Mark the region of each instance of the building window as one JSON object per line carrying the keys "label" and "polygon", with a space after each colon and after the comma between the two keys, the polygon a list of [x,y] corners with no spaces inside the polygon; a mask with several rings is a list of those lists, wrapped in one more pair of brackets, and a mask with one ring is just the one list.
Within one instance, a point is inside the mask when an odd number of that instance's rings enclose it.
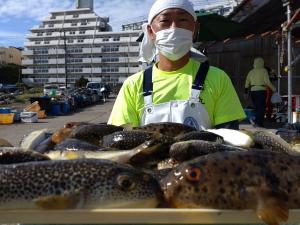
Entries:
{"label": "building window", "polygon": [[49,44],[51,42],[49,41],[44,41],[44,44]]}
{"label": "building window", "polygon": [[108,62],[119,62],[119,57],[103,57],[102,60],[102,62],[105,62],[103,63]]}
{"label": "building window", "polygon": [[54,27],[54,24],[49,24],[48,27]]}
{"label": "building window", "polygon": [[115,37],[114,36],[113,41],[120,41],[120,37]]}
{"label": "building window", "polygon": [[102,41],[104,42],[108,42],[109,40],[109,38],[103,38]]}
{"label": "building window", "polygon": [[52,32],[47,32],[46,35],[51,36],[52,34]]}
{"label": "building window", "polygon": [[67,40],[67,43],[73,43],[75,41],[73,40]]}
{"label": "building window", "polygon": [[81,22],[81,25],[87,25],[87,22]]}
{"label": "building window", "polygon": [[75,34],[75,31],[71,31],[68,33],[72,34]]}
{"label": "building window", "polygon": [[50,19],[56,19],[56,16],[51,16]]}
{"label": "building window", "polygon": [[85,34],[85,31],[80,31],[79,34]]}
{"label": "building window", "polygon": [[78,18],[80,16],[78,14],[74,14],[73,17],[74,18]]}
{"label": "building window", "polygon": [[38,41],[35,41],[35,44],[40,44],[42,42]]}
{"label": "building window", "polygon": [[110,72],[119,72],[119,68],[117,67],[102,67],[102,71],[103,73]]}
{"label": "building window", "polygon": [[43,33],[37,33],[37,36],[43,36]]}
{"label": "building window", "polygon": [[78,39],[77,43],[78,42],[79,43],[83,43],[85,41],[82,39]]}
{"label": "building window", "polygon": [[71,26],[77,26],[77,23],[71,23]]}

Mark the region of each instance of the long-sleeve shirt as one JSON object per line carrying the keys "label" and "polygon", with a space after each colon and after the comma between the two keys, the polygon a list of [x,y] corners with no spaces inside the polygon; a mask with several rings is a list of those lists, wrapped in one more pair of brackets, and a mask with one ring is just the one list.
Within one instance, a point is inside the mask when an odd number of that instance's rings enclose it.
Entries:
{"label": "long-sleeve shirt", "polygon": [[245,84],[245,88],[248,89],[250,88],[251,91],[255,91],[266,90],[266,87],[269,87],[273,92],[277,90],[276,89],[275,87],[271,82],[267,71],[264,67],[264,64],[263,59],[259,58],[256,58],[254,62],[254,68],[248,73]]}

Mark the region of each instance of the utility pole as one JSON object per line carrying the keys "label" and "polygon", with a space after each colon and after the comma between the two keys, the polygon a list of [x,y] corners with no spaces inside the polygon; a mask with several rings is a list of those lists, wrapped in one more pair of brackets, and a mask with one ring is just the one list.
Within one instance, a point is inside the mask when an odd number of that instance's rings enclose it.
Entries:
{"label": "utility pole", "polygon": [[[287,33],[287,47],[288,65],[287,64],[288,72],[288,108],[287,113],[288,119],[288,123],[292,124],[292,68],[291,63],[292,59],[291,50],[292,46],[291,45],[291,38],[292,40],[291,30],[292,29],[288,28]],[[284,8],[285,7],[286,7],[287,19],[287,24],[289,24],[291,20],[291,14],[290,1],[288,0],[282,0]]]}
{"label": "utility pole", "polygon": [[68,80],[67,82],[68,77],[67,68],[67,52],[66,37],[65,30],[63,31],[64,33],[64,47],[65,55],[64,53],[65,63],[65,87],[67,91]]}

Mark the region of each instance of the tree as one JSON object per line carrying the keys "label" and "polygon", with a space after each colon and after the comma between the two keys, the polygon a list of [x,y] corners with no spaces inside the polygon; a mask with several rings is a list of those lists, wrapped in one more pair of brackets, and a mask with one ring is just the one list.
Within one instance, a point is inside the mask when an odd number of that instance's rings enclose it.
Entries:
{"label": "tree", "polygon": [[75,81],[75,87],[81,88],[79,87],[85,87],[86,85],[86,84],[90,81],[82,76],[81,77],[81,78]]}
{"label": "tree", "polygon": [[21,66],[13,64],[8,64],[6,65],[2,65],[4,66],[0,67],[0,83],[14,84],[18,82],[21,68],[22,68]]}

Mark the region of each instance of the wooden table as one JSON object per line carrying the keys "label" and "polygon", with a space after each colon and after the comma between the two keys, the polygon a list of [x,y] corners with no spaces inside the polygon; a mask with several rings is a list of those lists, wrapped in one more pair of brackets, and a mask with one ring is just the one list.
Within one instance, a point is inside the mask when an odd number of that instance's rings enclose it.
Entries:
{"label": "wooden table", "polygon": [[[2,224],[6,223],[39,224],[221,224],[236,223],[240,224],[247,223],[263,223],[256,216],[253,210],[219,210],[197,209],[98,209],[96,210],[48,210],[4,210],[0,211],[0,223]],[[300,222],[300,209],[290,210],[290,213],[288,223],[296,223]]]}

